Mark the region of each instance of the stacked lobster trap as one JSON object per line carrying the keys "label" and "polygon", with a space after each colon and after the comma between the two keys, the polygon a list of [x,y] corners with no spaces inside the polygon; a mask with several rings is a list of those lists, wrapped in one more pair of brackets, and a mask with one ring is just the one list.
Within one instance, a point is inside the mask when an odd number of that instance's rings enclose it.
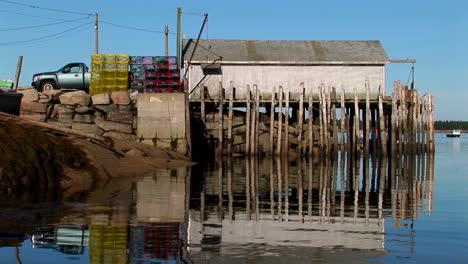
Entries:
{"label": "stacked lobster trap", "polygon": [[130,71],[130,79],[129,90],[145,93],[176,92],[181,92],[180,71],[177,67],[177,62],[176,57],[168,56],[130,56],[129,73]]}
{"label": "stacked lobster trap", "polygon": [[91,65],[90,94],[94,94],[107,92],[118,91],[126,91],[128,88],[128,74],[129,54],[92,54],[91,59]]}
{"label": "stacked lobster trap", "polygon": [[144,93],[158,93],[179,92],[183,91],[180,78],[180,70],[177,66],[177,58],[174,56],[130,56],[127,54],[92,54],[91,59],[91,76],[89,93],[93,94],[116,91],[124,91]]}

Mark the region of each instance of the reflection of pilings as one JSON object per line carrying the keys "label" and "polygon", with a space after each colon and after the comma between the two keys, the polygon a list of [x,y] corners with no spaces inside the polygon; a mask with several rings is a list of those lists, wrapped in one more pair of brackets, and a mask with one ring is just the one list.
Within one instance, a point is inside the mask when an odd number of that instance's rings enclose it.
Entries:
{"label": "reflection of pilings", "polygon": [[[426,157],[432,165],[434,160],[425,155],[399,155],[395,158],[389,159],[373,155],[363,155],[363,160],[341,151],[336,159],[315,163],[311,157],[307,160],[299,159],[296,163],[278,158],[269,160],[265,163],[252,157],[240,162],[218,162],[209,177],[205,179],[200,196],[200,219],[210,218],[212,222],[214,215],[220,222],[224,219],[232,221],[240,220],[261,221],[268,219],[287,222],[309,222],[314,221],[324,224],[333,222],[370,224],[377,219],[380,225],[388,214],[392,216],[394,225],[398,227],[401,220],[418,218],[418,205],[422,205],[430,211],[432,200],[432,183],[429,175],[433,175],[433,169],[424,164]],[[245,197],[245,208],[237,208],[236,197]],[[235,179],[240,175],[245,178],[245,183]],[[346,189],[346,182],[349,182],[349,190]],[[387,203],[386,197],[391,198]],[[314,197],[314,191],[318,191]]]}

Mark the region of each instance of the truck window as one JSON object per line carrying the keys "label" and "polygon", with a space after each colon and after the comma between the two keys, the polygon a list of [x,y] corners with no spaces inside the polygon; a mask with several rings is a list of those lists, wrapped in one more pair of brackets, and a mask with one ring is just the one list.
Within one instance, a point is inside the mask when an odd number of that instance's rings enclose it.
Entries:
{"label": "truck window", "polygon": [[75,65],[71,67],[70,72],[71,73],[80,73],[81,71],[80,67],[79,65]]}

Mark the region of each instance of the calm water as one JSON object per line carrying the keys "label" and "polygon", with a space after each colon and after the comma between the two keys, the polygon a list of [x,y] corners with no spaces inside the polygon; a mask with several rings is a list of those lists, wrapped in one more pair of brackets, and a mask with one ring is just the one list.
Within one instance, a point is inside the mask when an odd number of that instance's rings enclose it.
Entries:
{"label": "calm water", "polygon": [[38,200],[30,197],[13,201],[0,201],[0,263],[257,263],[468,263],[468,136],[457,139],[436,135],[436,152],[434,156],[407,156],[392,160],[354,160],[350,157],[341,157],[335,162],[322,163],[305,160],[298,161],[233,159],[188,169],[162,170],[137,180],[120,179],[109,182],[71,201],[59,202],[50,197],[42,197]]}

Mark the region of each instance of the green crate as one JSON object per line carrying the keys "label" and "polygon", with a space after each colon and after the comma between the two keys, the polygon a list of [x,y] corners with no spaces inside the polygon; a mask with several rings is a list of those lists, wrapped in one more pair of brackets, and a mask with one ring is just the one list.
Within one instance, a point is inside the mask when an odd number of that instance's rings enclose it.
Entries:
{"label": "green crate", "polygon": [[5,80],[0,80],[0,88],[12,88],[13,86],[13,81]]}

